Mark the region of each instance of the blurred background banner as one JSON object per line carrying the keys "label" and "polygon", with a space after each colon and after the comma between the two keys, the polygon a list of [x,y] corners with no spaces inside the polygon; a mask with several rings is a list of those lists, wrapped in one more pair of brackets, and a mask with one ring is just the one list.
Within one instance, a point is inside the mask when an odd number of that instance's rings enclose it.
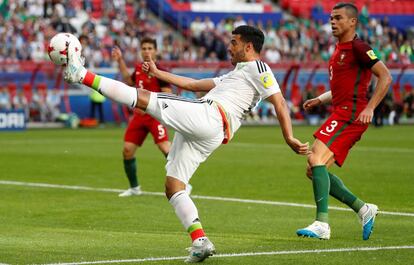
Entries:
{"label": "blurred background banner", "polygon": [[23,110],[17,110],[15,111],[0,111],[0,131],[9,131],[16,130],[18,131],[26,129],[25,114]]}

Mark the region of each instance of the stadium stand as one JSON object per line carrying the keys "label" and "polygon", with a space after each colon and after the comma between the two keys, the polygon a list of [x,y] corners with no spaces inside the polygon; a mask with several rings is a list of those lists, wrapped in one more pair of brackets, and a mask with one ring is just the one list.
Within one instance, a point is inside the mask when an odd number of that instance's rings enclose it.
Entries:
{"label": "stadium stand", "polygon": [[[64,89],[59,70],[47,62],[47,42],[57,32],[67,31],[75,34],[80,39],[88,67],[97,68],[112,77],[116,76],[115,64],[110,57],[110,51],[114,45],[120,46],[127,64],[131,66],[138,60],[139,39],[147,35],[154,37],[158,42],[161,62],[171,70],[199,78],[212,76],[224,72],[231,67],[228,62],[226,46],[230,38],[232,29],[239,24],[255,25],[265,31],[266,39],[262,57],[272,66],[281,86],[286,77],[284,88],[295,113],[302,100],[303,91],[313,89],[316,94],[329,86],[326,71],[326,63],[334,49],[335,41],[331,36],[328,21],[329,12],[336,1],[320,1],[316,0],[296,1],[270,1],[260,0],[252,1],[230,0],[218,5],[216,0],[191,1],[181,0],[138,1],[128,0],[89,0],[25,1],[3,1],[0,7],[0,39],[3,44],[0,48],[0,86],[7,87],[11,98],[14,98],[18,91],[22,90],[30,102],[33,93],[37,93],[40,84],[48,89],[61,89],[63,97],[61,111],[77,110],[74,95],[82,94],[81,89],[71,86],[69,91]],[[414,2],[401,0],[389,1],[355,0],[361,11],[360,24],[357,32],[361,38],[369,42],[377,54],[392,70],[394,76],[400,75],[392,90],[398,94],[399,102],[410,92],[403,89],[407,83],[412,87],[414,83],[413,63],[414,59],[414,40],[413,36]],[[295,78],[289,78],[288,72],[296,69]],[[106,106],[105,111],[113,112],[113,106]],[[107,115],[109,120],[119,114]],[[80,112],[80,117],[88,114]],[[300,119],[304,115],[294,115]]]}

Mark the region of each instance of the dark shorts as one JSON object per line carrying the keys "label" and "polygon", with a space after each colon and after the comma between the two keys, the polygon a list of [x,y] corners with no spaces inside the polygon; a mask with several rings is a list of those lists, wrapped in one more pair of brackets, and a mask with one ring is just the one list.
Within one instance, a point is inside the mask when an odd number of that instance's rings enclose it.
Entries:
{"label": "dark shorts", "polygon": [[320,128],[314,133],[314,137],[326,144],[326,145],[334,154],[335,161],[338,166],[342,166],[347,156],[349,151],[353,146],[356,142],[360,140],[362,135],[368,127],[368,125],[366,125],[354,122],[350,122],[350,115],[343,115],[334,112]]}
{"label": "dark shorts", "polygon": [[131,120],[130,120],[124,136],[124,142],[131,142],[139,146],[142,145],[148,133],[152,134],[155,144],[162,143],[160,142],[168,141],[168,135],[167,128],[163,125],[157,120],[147,114],[143,115],[139,114],[134,114]]}

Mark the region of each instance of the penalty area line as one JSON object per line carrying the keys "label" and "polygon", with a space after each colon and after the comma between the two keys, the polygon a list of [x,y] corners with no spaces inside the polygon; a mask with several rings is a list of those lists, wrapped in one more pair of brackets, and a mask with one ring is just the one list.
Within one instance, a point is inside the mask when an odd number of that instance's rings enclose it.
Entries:
{"label": "penalty area line", "polygon": [[[399,250],[414,249],[414,246],[406,245],[408,246],[389,246],[367,247],[345,248],[323,249],[297,250],[274,251],[264,252],[250,252],[238,253],[218,254],[211,257],[215,259],[218,258],[248,257],[255,256],[263,256],[286,255],[315,254],[324,253],[356,252],[372,251],[391,250]],[[162,261],[180,260],[184,260],[187,256],[174,257],[161,257],[157,258],[155,257],[132,259],[116,260],[88,261],[77,262],[69,263],[58,263],[42,264],[45,265],[76,265],[99,264],[124,263],[130,263],[134,262],[137,263],[141,262]]]}
{"label": "penalty area line", "polygon": [[[16,181],[0,180],[0,185],[12,185],[32,187],[53,188],[74,190],[93,191],[104,192],[119,193],[125,190],[120,189],[102,188],[98,188],[83,186],[63,185],[57,184],[24,182]],[[242,203],[257,204],[268,205],[285,206],[307,208],[315,208],[315,205],[295,203],[263,200],[243,199],[239,198],[223,197],[211,196],[195,195],[191,194],[192,199],[210,200],[232,202]],[[414,217],[414,213],[401,212],[379,211],[380,214],[384,215],[405,216],[410,217]],[[165,194],[161,192],[148,192],[144,191],[143,194],[146,195],[161,196],[165,196]],[[351,209],[347,208],[331,206],[329,208],[330,210],[347,211],[352,211]]]}

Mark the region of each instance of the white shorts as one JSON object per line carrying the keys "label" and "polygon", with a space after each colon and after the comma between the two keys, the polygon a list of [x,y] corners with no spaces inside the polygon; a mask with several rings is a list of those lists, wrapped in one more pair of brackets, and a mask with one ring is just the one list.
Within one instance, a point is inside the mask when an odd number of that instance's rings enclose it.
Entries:
{"label": "white shorts", "polygon": [[174,177],[187,184],[197,168],[214,150],[220,146],[224,138],[223,125],[223,121],[219,111],[215,103],[209,100],[201,99],[189,99],[170,94],[158,93],[151,93],[149,103],[145,111],[165,125],[172,128],[176,131],[168,157],[166,166],[167,176]]}

